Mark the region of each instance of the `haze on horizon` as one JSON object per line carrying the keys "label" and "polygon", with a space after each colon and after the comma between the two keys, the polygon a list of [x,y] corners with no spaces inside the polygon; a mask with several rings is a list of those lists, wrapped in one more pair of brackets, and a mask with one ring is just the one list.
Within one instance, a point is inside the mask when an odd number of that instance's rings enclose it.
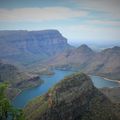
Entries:
{"label": "haze on horizon", "polygon": [[119,14],[120,8],[120,0],[65,0],[43,0],[45,1],[39,0],[0,0],[0,30],[37,30],[52,29],[56,29],[60,31],[69,41],[69,43],[75,43],[73,44],[82,43],[95,44],[116,45],[120,45],[120,12]]}

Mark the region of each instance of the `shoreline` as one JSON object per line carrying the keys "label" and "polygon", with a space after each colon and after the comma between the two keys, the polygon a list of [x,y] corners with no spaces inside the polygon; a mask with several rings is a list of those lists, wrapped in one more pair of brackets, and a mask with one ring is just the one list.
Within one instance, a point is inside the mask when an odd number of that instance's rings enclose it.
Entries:
{"label": "shoreline", "polygon": [[[88,76],[94,76],[103,78],[104,80],[113,82],[118,83],[120,84],[120,80],[113,80],[102,76],[96,75],[88,74]],[[40,85],[42,84],[38,84],[38,85],[31,87],[27,88],[23,88],[25,89],[19,91],[15,96],[16,97],[13,97],[12,101],[20,94],[25,90],[34,88],[39,86]],[[41,75],[44,76],[52,76],[56,73],[48,75]],[[60,70],[63,71],[69,71],[67,70]],[[44,83],[45,82],[41,83],[44,84]],[[60,69],[55,69],[58,70]],[[76,72],[77,72],[77,71],[76,70]],[[44,81],[44,80],[43,79],[43,81]]]}
{"label": "shoreline", "polygon": [[89,76],[93,76],[100,77],[107,81],[115,82],[120,84],[120,80],[115,80],[107,78],[102,76],[96,75],[87,75]]}
{"label": "shoreline", "polygon": [[[105,77],[96,75],[92,75],[88,74],[88,76],[94,76],[103,78],[105,80],[118,83],[120,84],[120,81],[116,80],[109,79]],[[39,83],[38,85],[33,87],[27,88],[26,88],[18,93],[12,100],[12,103],[15,103],[13,102],[15,98],[21,94],[24,90],[34,88],[40,85]],[[54,76],[55,73],[51,75],[49,76]],[[42,76],[46,76],[48,75],[44,75]],[[25,106],[21,107],[24,108],[24,107]],[[43,78],[42,80],[44,81]],[[63,70],[62,69],[62,71],[63,71]],[[66,71],[66,70],[65,69],[65,71]],[[74,72],[73,71],[73,73],[74,73]],[[71,74],[72,74],[72,73],[71,72]],[[43,83],[44,85],[44,82]],[[108,86],[108,88],[109,88],[109,87]]]}
{"label": "shoreline", "polygon": [[[94,75],[90,74],[84,73],[87,74],[89,76],[95,76],[103,78],[105,80],[118,83],[120,84],[120,80],[115,80],[105,77],[98,75],[96,75],[92,74]],[[75,71],[73,70],[67,70],[55,69],[55,70],[68,71]],[[79,72],[77,71],[76,71],[74,72]]]}
{"label": "shoreline", "polygon": [[113,80],[105,77],[101,77],[105,80],[106,80],[114,82],[120,83],[120,80]]}
{"label": "shoreline", "polygon": [[22,89],[23,90],[19,89],[20,91],[13,97],[14,98],[10,100],[13,101],[14,101],[14,99],[24,91],[27,90],[37,87],[40,85],[44,84],[44,82],[39,84],[38,85],[26,88]]}

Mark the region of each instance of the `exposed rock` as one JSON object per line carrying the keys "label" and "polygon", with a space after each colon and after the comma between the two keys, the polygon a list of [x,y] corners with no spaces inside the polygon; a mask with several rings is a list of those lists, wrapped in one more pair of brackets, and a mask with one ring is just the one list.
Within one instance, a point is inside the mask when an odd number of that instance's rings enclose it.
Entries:
{"label": "exposed rock", "polygon": [[59,32],[60,31],[54,30],[43,30],[41,31],[0,31],[0,58],[3,59],[7,60],[10,62],[14,62],[24,64],[24,65],[28,65],[38,61],[41,61],[49,57],[58,53],[60,53],[72,47],[67,43],[67,39],[62,36]]}
{"label": "exposed rock", "polygon": [[94,87],[92,82],[90,78],[84,74],[77,73],[63,79],[60,83],[57,84],[52,88],[46,94],[42,96],[37,98],[29,103],[25,108],[24,113],[25,111],[26,119],[29,120],[89,120],[118,120],[118,119],[112,110],[112,108],[113,104],[100,92]]}

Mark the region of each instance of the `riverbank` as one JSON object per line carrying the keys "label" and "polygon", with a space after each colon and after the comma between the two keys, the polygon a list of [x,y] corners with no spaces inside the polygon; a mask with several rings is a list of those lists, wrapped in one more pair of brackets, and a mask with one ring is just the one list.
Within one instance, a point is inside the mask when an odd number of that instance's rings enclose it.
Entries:
{"label": "riverbank", "polygon": [[[40,80],[39,83],[38,83],[35,85],[24,88],[20,89],[16,89],[19,90],[14,96],[11,96],[13,97],[9,99],[12,101],[23,92],[23,91],[32,89],[33,88],[41,86],[43,83],[44,85],[44,80],[42,79],[40,79],[40,77],[39,78]],[[52,70],[51,72],[46,72],[48,73],[43,72],[43,74],[36,74],[36,76],[40,76],[43,77],[44,76],[50,77],[54,75],[55,74]],[[34,73],[33,76],[35,75]],[[30,75],[32,75],[31,73]]]}
{"label": "riverbank", "polygon": [[[105,80],[112,81],[113,82],[120,83],[120,80],[115,80],[105,77],[104,77],[100,75],[88,74],[88,76],[95,76],[103,78]],[[67,71],[72,71],[73,73],[76,72],[81,72],[77,70],[70,70],[58,68],[56,68],[56,70]],[[87,73],[86,72],[86,74],[87,74]]]}
{"label": "riverbank", "polygon": [[120,80],[114,80],[107,78],[101,76],[103,79],[114,82],[120,83]]}
{"label": "riverbank", "polygon": [[104,80],[113,82],[120,83],[120,80],[113,80],[99,75],[87,75],[90,76],[94,76],[103,78]]}
{"label": "riverbank", "polygon": [[10,100],[12,101],[24,91],[27,90],[37,87],[43,84],[44,84],[44,80],[43,79],[40,83],[34,86],[28,87],[30,88],[25,88],[21,90],[22,89],[17,89],[20,91]]}
{"label": "riverbank", "polygon": [[[38,96],[45,94],[48,90],[65,77],[71,74],[74,74],[74,72],[70,71],[64,71],[58,70],[54,70],[54,75],[50,76],[44,76],[40,78],[43,80],[44,80],[44,84],[37,87],[34,87],[32,90],[31,88],[23,91],[16,97],[15,98],[13,101],[13,105],[19,108],[23,108],[31,99],[33,99]],[[91,76],[91,80],[92,80],[95,86],[95,87],[99,89],[100,88],[109,87],[107,88],[115,87],[119,86],[119,84],[114,82],[108,81],[104,79],[101,77],[99,77]]]}
{"label": "riverbank", "polygon": [[120,81],[118,80],[113,80],[109,78],[104,77],[100,75],[94,75],[90,74],[90,75],[88,73],[88,76],[93,76],[100,77],[104,79],[105,80],[113,82],[120,83]]}

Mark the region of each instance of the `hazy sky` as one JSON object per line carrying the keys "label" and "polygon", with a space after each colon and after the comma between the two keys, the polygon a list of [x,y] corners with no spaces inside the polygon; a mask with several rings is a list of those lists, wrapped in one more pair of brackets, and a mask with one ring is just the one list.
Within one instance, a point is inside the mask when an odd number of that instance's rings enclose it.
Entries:
{"label": "hazy sky", "polygon": [[71,41],[82,41],[103,42],[120,42],[120,0],[0,0],[0,30],[23,29],[32,30],[53,29],[57,29],[66,37]]}

